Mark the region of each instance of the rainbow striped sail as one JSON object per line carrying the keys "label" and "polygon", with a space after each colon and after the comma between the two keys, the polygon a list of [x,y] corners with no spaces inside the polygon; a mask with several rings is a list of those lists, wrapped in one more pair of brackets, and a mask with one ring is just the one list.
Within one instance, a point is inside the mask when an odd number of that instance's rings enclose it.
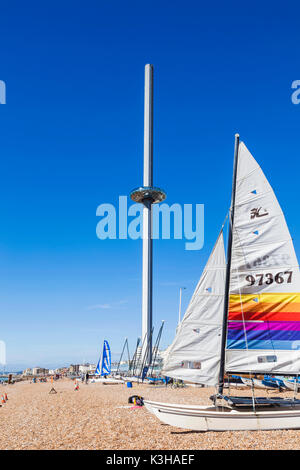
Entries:
{"label": "rainbow striped sail", "polygon": [[236,140],[237,144],[234,173],[233,207],[230,215],[232,239],[228,239],[227,265],[226,263],[223,236],[222,231],[212,252],[174,339],[164,358],[163,373],[171,377],[211,385],[219,385],[219,394],[223,391],[224,373],[257,373],[298,374],[300,370],[300,276],[299,267],[292,241],[284,216],[273,191],[261,169],[244,144]]}
{"label": "rainbow striped sail", "polygon": [[227,330],[226,367],[227,372],[271,372],[283,374],[297,374],[300,370],[300,276],[299,267],[292,240],[283,214],[275,195],[263,172],[244,144],[240,142],[239,146],[234,213],[229,308]]}

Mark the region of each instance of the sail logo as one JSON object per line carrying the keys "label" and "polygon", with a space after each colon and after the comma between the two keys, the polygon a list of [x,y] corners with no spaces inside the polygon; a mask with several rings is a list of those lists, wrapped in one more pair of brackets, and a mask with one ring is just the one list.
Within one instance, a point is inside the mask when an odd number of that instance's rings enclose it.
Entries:
{"label": "sail logo", "polygon": [[[175,203],[170,206],[165,203],[161,204],[156,204],[152,206],[152,239],[175,240],[186,240],[185,245],[185,250],[199,250],[203,248],[204,242],[204,204],[179,204]],[[96,235],[100,240],[115,239],[128,239],[137,240],[143,238],[143,205],[140,203],[134,203],[128,207],[128,200],[127,196],[120,196],[117,210],[113,204],[102,204],[97,207],[96,214],[100,219],[96,227]]]}
{"label": "sail logo", "polygon": [[255,208],[251,209],[251,213],[250,217],[251,219],[258,218],[269,215],[269,214],[266,209],[263,209],[264,212],[262,214],[261,209],[262,209],[260,206],[259,208]]}
{"label": "sail logo", "polygon": [[298,105],[300,102],[300,80],[294,80],[292,83],[291,88],[296,90],[292,93],[291,97],[291,100],[293,104]]}
{"label": "sail logo", "polygon": [[282,265],[292,266],[292,260],[290,255],[286,253],[271,253],[269,254],[261,257],[255,258],[252,262],[251,260],[249,261],[245,264],[241,265],[241,269],[252,269],[258,267],[266,268],[267,267],[281,266]]}
{"label": "sail logo", "polygon": [[2,80],[0,80],[0,104],[6,104],[6,85],[4,81]]}

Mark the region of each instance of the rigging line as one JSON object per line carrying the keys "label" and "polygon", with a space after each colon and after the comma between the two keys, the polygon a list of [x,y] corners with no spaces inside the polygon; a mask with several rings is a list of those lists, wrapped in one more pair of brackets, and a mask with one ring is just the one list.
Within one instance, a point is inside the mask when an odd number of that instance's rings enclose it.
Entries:
{"label": "rigging line", "polygon": [[222,225],[221,228],[220,232],[222,232],[223,229],[228,218],[230,210],[230,207],[229,209],[226,213],[226,215]]}
{"label": "rigging line", "polygon": [[[153,372],[155,364],[156,358],[157,360],[158,350],[162,334],[162,332],[164,325],[164,321],[162,321],[162,324],[158,333],[154,347],[154,353],[155,351],[154,358],[152,361],[152,366],[150,374],[151,377],[153,377]],[[150,370],[150,365],[149,368]]]}
{"label": "rigging line", "polygon": [[[140,376],[138,378],[138,382],[140,378],[141,377],[142,378],[143,372],[145,367],[148,362],[149,351],[150,349],[153,335],[154,327],[152,327],[146,347],[144,355],[142,359],[141,367],[140,372]],[[149,368],[151,364],[148,364],[148,370]],[[145,339],[147,337],[146,333],[145,335]],[[143,378],[146,378],[147,374],[146,372],[146,376]],[[142,381],[143,383],[144,379],[142,379]]]}
{"label": "rigging line", "polygon": [[295,378],[294,376],[294,399],[295,401],[296,397],[298,389],[298,373]]}
{"label": "rigging line", "polygon": [[136,366],[137,356],[139,344],[140,344],[141,340],[139,337],[137,340],[136,348],[134,354],[134,355],[130,364],[129,373],[131,370],[131,376],[133,376],[135,372]]}
{"label": "rigging line", "polygon": [[127,338],[127,350],[128,360],[128,364],[130,364],[130,354],[128,340]]}
{"label": "rigging line", "polygon": [[127,341],[127,337],[125,340],[125,341],[122,351],[117,367],[116,375],[117,374],[118,374],[120,366],[123,356],[124,351],[126,346]]}

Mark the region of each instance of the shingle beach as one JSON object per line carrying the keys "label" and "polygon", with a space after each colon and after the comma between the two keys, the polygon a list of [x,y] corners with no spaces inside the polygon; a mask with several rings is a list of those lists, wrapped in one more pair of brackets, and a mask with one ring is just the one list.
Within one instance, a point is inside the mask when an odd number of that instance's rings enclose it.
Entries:
{"label": "shingle beach", "polygon": [[[164,425],[144,408],[129,408],[128,397],[135,394],[158,401],[192,404],[210,404],[209,397],[214,389],[189,387],[182,389],[154,388],[149,385],[133,384],[133,388],[129,389],[124,385],[80,384],[79,391],[74,391],[74,383],[67,378],[53,383],[58,394],[48,394],[52,386],[50,382],[33,384],[28,382],[20,382],[13,385],[0,386],[0,394],[7,393],[9,399],[0,409],[0,449],[113,449],[185,450],[208,449],[300,449],[300,430],[241,432],[209,432],[205,433],[189,431]],[[238,394],[249,394],[249,390],[239,390]],[[288,392],[285,396],[294,395]]]}

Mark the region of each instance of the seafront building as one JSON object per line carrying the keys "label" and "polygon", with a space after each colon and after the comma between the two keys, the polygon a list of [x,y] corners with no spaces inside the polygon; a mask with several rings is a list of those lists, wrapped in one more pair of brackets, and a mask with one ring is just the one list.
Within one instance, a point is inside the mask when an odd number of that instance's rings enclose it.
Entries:
{"label": "seafront building", "polygon": [[54,369],[50,369],[44,368],[38,366],[31,368],[26,368],[22,373],[23,376],[40,376],[60,374],[61,375],[80,375],[88,373],[92,375],[95,373],[96,368],[96,364],[84,363],[86,364],[72,364],[68,367],[62,367]]}
{"label": "seafront building", "polygon": [[39,367],[34,367],[32,370],[32,375],[48,375],[49,371],[49,369],[47,369]]}
{"label": "seafront building", "polygon": [[87,373],[92,374],[94,374],[96,369],[96,364],[84,364],[79,366],[79,373],[83,374]]}
{"label": "seafront building", "polygon": [[72,374],[78,374],[79,372],[80,365],[79,364],[73,365],[75,364],[71,364],[69,368],[69,372]]}

